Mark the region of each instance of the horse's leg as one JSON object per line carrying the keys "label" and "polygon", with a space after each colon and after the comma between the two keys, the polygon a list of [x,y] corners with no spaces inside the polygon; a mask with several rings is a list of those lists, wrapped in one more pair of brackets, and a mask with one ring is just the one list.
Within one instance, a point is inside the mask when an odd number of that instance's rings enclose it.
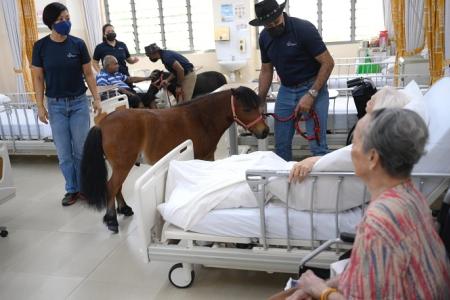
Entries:
{"label": "horse's leg", "polygon": [[127,176],[130,169],[131,169],[133,162],[131,164],[128,168],[122,163],[118,166],[112,165],[113,172],[110,179],[107,184],[108,190],[107,211],[104,217],[104,221],[108,228],[110,230],[116,233],[118,232],[118,224],[115,206],[115,198]]}
{"label": "horse's leg", "polygon": [[123,196],[122,191],[122,186],[121,186],[116,196],[117,206],[117,212],[118,214],[122,214],[126,216],[130,216],[134,214],[134,213],[131,207],[127,205]]}

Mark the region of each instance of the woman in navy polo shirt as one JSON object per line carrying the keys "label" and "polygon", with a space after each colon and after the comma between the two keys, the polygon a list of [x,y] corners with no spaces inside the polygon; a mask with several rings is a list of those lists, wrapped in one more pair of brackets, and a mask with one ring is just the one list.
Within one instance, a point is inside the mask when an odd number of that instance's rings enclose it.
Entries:
{"label": "woman in navy polo shirt", "polygon": [[118,60],[119,66],[119,72],[128,76],[130,76],[127,65],[126,64],[127,62],[131,64],[137,63],[139,61],[138,57],[131,57],[126,44],[120,41],[116,40],[116,34],[114,28],[111,24],[105,24],[102,29],[103,37],[103,42],[97,45],[94,51],[93,58],[93,63],[94,69],[98,72],[100,72],[101,68],[99,63],[100,59],[103,62],[104,57],[108,55],[112,55]]}
{"label": "woman in navy polo shirt", "polygon": [[[79,183],[80,167],[84,142],[90,127],[89,101],[85,93],[86,89],[83,78],[83,74],[94,98],[94,111],[101,110],[100,98],[97,92],[95,80],[91,66],[89,53],[83,40],[69,34],[71,27],[70,17],[67,9],[63,4],[55,2],[45,6],[43,13],[43,22],[51,29],[51,33],[35,43],[33,48],[32,63],[32,69],[39,119],[46,124],[50,122],[54,142],[56,147],[60,168],[64,176],[66,193],[62,201],[63,206],[71,205],[77,201],[80,189]],[[47,109],[44,105],[44,89],[47,100]]]}

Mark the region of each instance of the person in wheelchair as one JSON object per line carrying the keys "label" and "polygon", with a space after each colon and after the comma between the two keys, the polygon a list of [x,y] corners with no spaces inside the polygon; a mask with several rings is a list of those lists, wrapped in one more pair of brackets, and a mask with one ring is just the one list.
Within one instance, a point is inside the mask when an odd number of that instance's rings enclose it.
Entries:
{"label": "person in wheelchair", "polygon": [[416,112],[399,108],[387,108],[373,111],[362,118],[356,125],[351,156],[356,175],[365,183],[371,196],[370,203],[357,229],[356,236],[349,262],[342,274],[327,281],[322,280],[311,271],[304,272],[295,287],[276,295],[271,299],[410,299],[450,299],[450,266],[443,243],[436,231],[428,204],[425,198],[416,188],[410,178],[412,169],[424,153],[428,135],[428,129],[422,118]]}
{"label": "person in wheelchair", "polygon": [[134,77],[128,76],[119,72],[119,65],[117,59],[111,55],[106,55],[103,60],[103,69],[97,74],[96,78],[97,86],[117,86],[119,93],[127,95],[130,107],[135,108],[143,107],[150,108],[156,108],[152,98],[146,93],[138,93],[131,88],[130,88],[129,84],[134,83],[150,80],[150,78],[146,77]]}

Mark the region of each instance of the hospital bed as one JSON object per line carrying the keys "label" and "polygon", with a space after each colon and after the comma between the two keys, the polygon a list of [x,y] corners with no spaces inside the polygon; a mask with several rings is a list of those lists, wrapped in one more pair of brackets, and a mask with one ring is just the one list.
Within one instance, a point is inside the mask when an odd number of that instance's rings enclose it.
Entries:
{"label": "hospital bed", "polygon": [[[5,143],[0,142],[0,205],[6,202],[14,197],[16,193],[16,189],[14,185],[12,170],[8,154],[8,151]],[[0,237],[6,237],[8,234],[7,228],[0,225]]]}
{"label": "hospital bed", "polygon": [[[195,275],[193,265],[197,264],[214,267],[276,272],[297,273],[300,261],[308,267],[329,268],[330,264],[338,260],[341,254],[352,245],[338,240],[341,232],[355,232],[355,228],[363,214],[368,197],[366,189],[360,194],[360,206],[349,209],[344,209],[347,199],[344,193],[350,182],[355,179],[353,172],[336,171],[332,167],[339,168],[331,163],[331,169],[312,172],[308,179],[311,185],[310,195],[306,200],[308,211],[293,210],[287,197],[285,204],[279,204],[275,201],[266,204],[266,189],[274,177],[286,178],[288,171],[266,170],[247,170],[246,179],[257,200],[256,208],[213,209],[187,231],[176,225],[174,219],[160,217],[161,206],[165,204],[168,173],[171,161],[193,160],[193,145],[189,140],[174,149],[154,165],[135,182],[136,208],[135,212],[140,240],[140,248],[147,262],[161,260],[175,263],[169,271],[169,279],[176,287],[189,287],[192,283]],[[425,108],[432,118],[425,120],[428,126],[430,135],[425,154],[413,169],[413,180],[431,204],[448,189],[450,182],[450,158],[447,153],[450,146],[450,122],[446,114],[450,105],[445,96],[450,94],[450,78],[444,78],[429,90],[422,100],[426,102]],[[336,190],[334,196],[324,199],[319,193],[332,187]],[[326,202],[332,206],[334,211],[330,212],[319,211],[320,205]],[[323,185],[324,179],[335,183]],[[318,248],[320,253],[311,253]]]}
{"label": "hospital bed", "polygon": [[[32,100],[33,94],[29,93],[9,93],[11,94],[0,95],[0,139],[6,146],[10,154],[15,155],[56,155],[56,150],[53,141],[50,124],[42,123],[38,118],[37,108],[36,103]],[[129,107],[126,95],[112,95],[114,96],[102,102],[103,117],[107,114],[117,109]],[[91,111],[91,125],[93,125],[95,120]]]}

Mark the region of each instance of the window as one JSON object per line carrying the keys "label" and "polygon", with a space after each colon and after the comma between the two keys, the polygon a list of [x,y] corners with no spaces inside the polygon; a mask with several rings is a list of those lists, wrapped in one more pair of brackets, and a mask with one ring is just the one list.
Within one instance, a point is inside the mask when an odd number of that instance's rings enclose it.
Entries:
{"label": "window", "polygon": [[363,0],[356,0],[356,30],[355,34],[356,40],[369,40],[373,37],[379,35],[379,32],[385,28],[384,24],[383,1]]}
{"label": "window", "polygon": [[299,1],[291,0],[288,4],[288,9],[291,16],[307,20],[316,26],[316,29],[318,26],[318,5],[317,0],[307,0]]}
{"label": "window", "polygon": [[379,32],[384,29],[383,0],[287,0],[287,6],[286,11],[292,16],[308,20],[316,26],[325,42],[346,42],[359,40],[363,39],[366,40],[374,36],[378,36]]}
{"label": "window", "polygon": [[118,39],[126,43],[129,49],[130,53],[144,53],[144,47],[152,43],[156,43],[163,48],[179,51],[208,50],[214,48],[213,20],[212,7],[212,1],[196,0],[130,0],[126,1],[122,0],[105,0],[105,9],[107,21],[114,25],[117,33]]}

